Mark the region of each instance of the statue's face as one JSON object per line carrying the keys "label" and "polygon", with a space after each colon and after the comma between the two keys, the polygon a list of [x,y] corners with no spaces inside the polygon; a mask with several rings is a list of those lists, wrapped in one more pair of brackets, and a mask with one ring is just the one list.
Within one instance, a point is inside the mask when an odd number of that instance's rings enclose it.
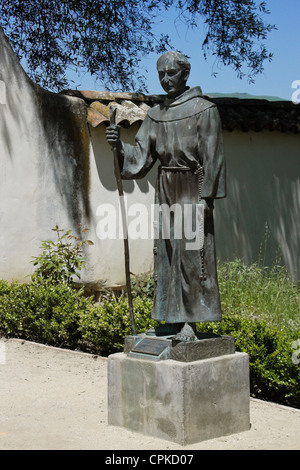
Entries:
{"label": "statue's face", "polygon": [[182,94],[185,90],[186,84],[189,74],[189,72],[180,66],[177,62],[174,56],[170,55],[165,55],[160,59],[158,61],[157,68],[161,85],[164,90],[170,97],[174,98]]}

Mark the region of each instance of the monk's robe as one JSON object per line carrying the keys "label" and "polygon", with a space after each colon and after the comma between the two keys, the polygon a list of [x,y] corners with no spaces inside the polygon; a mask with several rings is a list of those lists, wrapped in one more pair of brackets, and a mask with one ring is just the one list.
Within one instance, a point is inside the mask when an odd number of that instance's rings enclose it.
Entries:
{"label": "monk's robe", "polygon": [[[170,229],[168,238],[163,233],[163,219],[159,210],[158,235],[154,243],[154,268],[155,290],[153,313],[152,317],[156,320],[168,323],[216,321],[221,320],[221,309],[216,264],[213,212],[213,201],[226,195],[225,167],[221,124],[217,106],[203,98],[200,87],[188,88],[181,96],[174,99],[165,99],[164,103],[150,108],[146,117],[137,134],[135,145],[121,143],[120,153],[121,175],[124,179],[142,178],[152,167],[156,161],[160,162],[155,194],[155,204],[162,207],[165,203],[171,208],[174,204],[182,208],[182,213],[170,212]],[[200,200],[205,200],[209,208],[204,221],[204,249],[191,249],[191,239],[186,237],[183,214],[185,205],[193,205],[192,214],[196,214],[196,207]]]}

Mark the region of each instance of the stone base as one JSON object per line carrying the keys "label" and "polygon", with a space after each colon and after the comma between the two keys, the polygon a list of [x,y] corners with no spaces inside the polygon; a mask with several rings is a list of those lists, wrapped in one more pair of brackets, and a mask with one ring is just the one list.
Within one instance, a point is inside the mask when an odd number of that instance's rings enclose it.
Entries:
{"label": "stone base", "polygon": [[197,333],[197,340],[186,342],[176,341],[173,336],[149,336],[145,334],[141,334],[134,336],[126,336],[125,339],[124,351],[128,356],[142,359],[161,360],[170,359],[183,362],[190,362],[202,359],[230,354],[234,354],[235,350],[234,338],[231,336],[220,335],[205,333]]}
{"label": "stone base", "polygon": [[249,409],[250,398],[249,381],[249,365],[248,354],[236,352],[231,354],[190,362],[167,360],[156,361],[129,357],[124,353],[112,354],[108,359],[108,424],[123,427],[136,432],[172,441],[184,446],[193,443],[226,435],[249,430],[250,426]]}

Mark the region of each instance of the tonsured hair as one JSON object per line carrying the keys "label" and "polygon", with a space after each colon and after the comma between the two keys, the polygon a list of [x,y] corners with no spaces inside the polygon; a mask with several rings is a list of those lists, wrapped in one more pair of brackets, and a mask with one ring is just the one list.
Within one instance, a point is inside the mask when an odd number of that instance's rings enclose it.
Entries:
{"label": "tonsured hair", "polygon": [[157,67],[159,62],[162,58],[169,56],[175,57],[174,58],[175,60],[178,64],[183,69],[189,72],[190,72],[191,66],[189,62],[185,56],[181,53],[176,51],[167,51],[169,52],[165,52],[162,56],[161,55],[157,61]]}

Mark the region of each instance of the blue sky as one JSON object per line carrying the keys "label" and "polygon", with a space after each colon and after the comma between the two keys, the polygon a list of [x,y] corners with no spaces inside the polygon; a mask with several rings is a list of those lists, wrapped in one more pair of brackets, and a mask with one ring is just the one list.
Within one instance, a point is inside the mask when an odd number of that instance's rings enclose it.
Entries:
{"label": "blue sky", "polygon": [[[300,80],[300,0],[266,0],[267,6],[271,13],[265,17],[266,21],[277,26],[277,30],[272,31],[265,42],[268,51],[274,54],[272,62],[265,62],[263,73],[256,76],[255,84],[249,84],[247,78],[239,79],[234,71],[229,67],[222,66],[218,68],[215,64],[215,59],[211,55],[204,61],[201,45],[204,38],[203,25],[199,25],[198,31],[188,30],[184,24],[176,20],[176,14],[165,13],[162,22],[157,25],[157,32],[165,32],[170,34],[173,46],[189,56],[192,68],[188,85],[193,86],[200,85],[204,94],[212,92],[223,93],[248,93],[253,95],[274,96],[290,100],[293,92],[292,83],[296,80]],[[156,71],[156,64],[157,56],[153,54],[144,58],[142,65],[148,69],[146,83],[150,94],[162,93]],[[80,85],[81,89],[95,89],[93,81],[86,78]],[[213,70],[219,72],[216,78],[211,75]]]}

